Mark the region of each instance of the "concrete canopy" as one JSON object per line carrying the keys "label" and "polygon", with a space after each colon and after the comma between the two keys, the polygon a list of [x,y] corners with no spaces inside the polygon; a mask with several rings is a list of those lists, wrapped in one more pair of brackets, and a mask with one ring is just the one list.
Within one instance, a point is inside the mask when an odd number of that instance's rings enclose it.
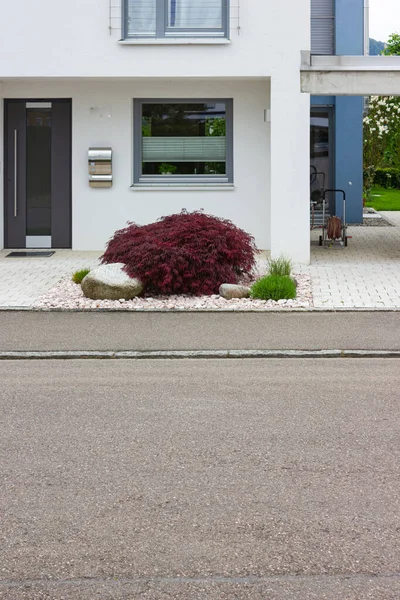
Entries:
{"label": "concrete canopy", "polygon": [[303,52],[301,68],[301,92],[323,96],[367,96],[374,95],[389,96],[400,95],[400,56],[310,56],[310,52]]}

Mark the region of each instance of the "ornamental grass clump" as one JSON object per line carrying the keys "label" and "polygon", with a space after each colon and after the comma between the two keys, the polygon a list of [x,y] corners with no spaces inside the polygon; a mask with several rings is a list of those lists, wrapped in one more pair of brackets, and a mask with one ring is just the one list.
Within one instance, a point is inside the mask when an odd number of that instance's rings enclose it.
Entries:
{"label": "ornamental grass clump", "polygon": [[277,301],[283,299],[294,299],[296,296],[296,284],[294,280],[288,276],[272,275],[267,275],[254,283],[251,288],[250,295],[252,298],[266,300],[272,300]]}
{"label": "ornamental grass clump", "polygon": [[256,248],[252,236],[235,226],[232,222],[199,212],[188,213],[184,209],[181,213],[163,217],[154,223],[142,226],[132,223],[125,228],[116,232],[113,238],[109,241],[105,252],[101,259],[102,263],[124,262],[127,275],[138,278],[143,282],[146,292],[152,294],[180,294],[209,295],[218,293],[219,287],[222,283],[237,283],[245,275],[250,273],[255,263]]}
{"label": "ornamental grass clump", "polygon": [[289,277],[291,276],[292,268],[292,261],[284,256],[282,256],[276,259],[270,259],[268,262],[268,270],[270,275],[286,276]]}
{"label": "ornamental grass clump", "polygon": [[90,269],[83,269],[76,271],[72,276],[72,278],[73,282],[77,284],[81,284],[81,283],[84,278],[90,271]]}

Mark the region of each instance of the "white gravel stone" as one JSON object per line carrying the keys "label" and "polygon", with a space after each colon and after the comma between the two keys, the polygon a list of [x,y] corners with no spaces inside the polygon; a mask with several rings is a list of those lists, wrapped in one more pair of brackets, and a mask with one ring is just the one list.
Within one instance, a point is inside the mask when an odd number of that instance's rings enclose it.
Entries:
{"label": "white gravel stone", "polygon": [[297,299],[281,302],[267,301],[248,298],[227,300],[215,294],[210,296],[170,295],[172,296],[162,295],[150,298],[136,297],[131,300],[100,300],[94,301],[85,297],[80,286],[76,284],[68,277],[63,278],[59,283],[36,301],[33,306],[37,309],[94,310],[104,309],[138,311],[183,311],[216,310],[232,312],[236,310],[251,311],[266,311],[277,310],[286,311],[294,309],[306,309],[313,306],[311,284],[309,273],[300,273],[294,275],[297,282]]}

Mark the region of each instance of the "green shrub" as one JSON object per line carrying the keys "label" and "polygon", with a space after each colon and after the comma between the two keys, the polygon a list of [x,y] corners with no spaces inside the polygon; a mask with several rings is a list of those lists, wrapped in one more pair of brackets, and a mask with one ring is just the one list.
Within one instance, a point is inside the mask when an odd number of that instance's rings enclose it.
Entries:
{"label": "green shrub", "polygon": [[296,296],[296,284],[294,280],[287,276],[271,275],[267,275],[254,283],[251,288],[250,295],[252,298],[266,300],[272,300],[276,301],[282,299],[294,299]]}
{"label": "green shrub", "polygon": [[375,170],[374,179],[374,185],[381,187],[388,188],[393,188],[400,189],[400,169],[392,168],[379,168]]}
{"label": "green shrub", "polygon": [[82,269],[75,272],[72,277],[73,282],[77,284],[81,284],[81,283],[84,278],[90,271],[90,269]]}
{"label": "green shrub", "polygon": [[276,259],[270,259],[268,262],[268,266],[269,274],[272,275],[283,276],[290,277],[292,269],[292,264],[291,260],[283,256]]}
{"label": "green shrub", "polygon": [[158,169],[160,174],[175,174],[177,170],[177,167],[174,165],[166,163],[162,163],[159,167],[159,169]]}

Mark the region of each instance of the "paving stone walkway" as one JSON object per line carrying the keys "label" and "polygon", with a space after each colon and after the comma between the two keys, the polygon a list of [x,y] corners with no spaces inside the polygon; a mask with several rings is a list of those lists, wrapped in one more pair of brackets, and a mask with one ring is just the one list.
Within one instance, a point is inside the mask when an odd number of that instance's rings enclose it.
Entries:
{"label": "paving stone walkway", "polygon": [[[311,264],[308,268],[311,275],[314,301],[314,307],[323,308],[400,308],[400,212],[381,212],[383,216],[395,225],[394,227],[349,227],[348,234],[351,238],[346,248],[336,245],[324,248],[313,244],[311,253],[312,257]],[[320,231],[316,230],[311,233],[311,240],[317,243]]]}
{"label": "paving stone walkway", "polygon": [[83,252],[67,250],[56,250],[54,255],[48,258],[9,258],[10,250],[1,250],[0,255],[0,307],[29,308],[35,300],[55,285],[62,277],[82,268],[94,266],[101,252]]}
{"label": "paving stone walkway", "polygon": [[[391,227],[349,227],[348,234],[351,238],[346,249],[338,245],[323,247],[318,246],[319,229],[311,232],[312,247],[311,254],[312,258],[311,265],[300,267],[300,271],[311,274],[314,302],[314,307],[321,309],[400,309],[400,212],[380,213],[395,226]],[[72,273],[79,268],[92,267],[97,263],[100,252],[85,252],[66,250],[57,250],[53,256],[48,258],[7,258],[8,250],[2,250],[0,254],[0,308],[29,308],[39,297],[50,289],[63,277]]]}

